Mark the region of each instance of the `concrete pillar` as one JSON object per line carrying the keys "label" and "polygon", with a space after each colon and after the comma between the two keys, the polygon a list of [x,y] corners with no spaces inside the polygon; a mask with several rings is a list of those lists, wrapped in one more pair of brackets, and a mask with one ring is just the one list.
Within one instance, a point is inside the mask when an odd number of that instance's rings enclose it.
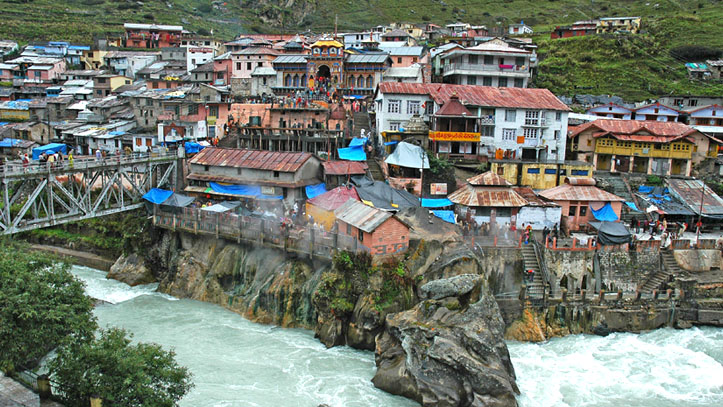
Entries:
{"label": "concrete pillar", "polygon": [[39,399],[44,400],[51,398],[51,390],[49,378],[47,375],[41,375],[36,378]]}
{"label": "concrete pillar", "polygon": [[628,168],[628,172],[631,173],[633,172],[634,166],[634,162],[635,158],[634,156],[630,156]]}
{"label": "concrete pillar", "polygon": [[653,159],[652,157],[648,157],[647,165],[646,174],[652,174],[652,167]]}
{"label": "concrete pillar", "polygon": [[593,156],[592,164],[594,169],[597,169],[598,154],[596,153],[594,153]]}
{"label": "concrete pillar", "polygon": [[617,171],[616,162],[616,156],[617,155],[613,154],[611,159],[610,168],[610,172],[615,172]]}
{"label": "concrete pillar", "polygon": [[668,167],[666,172],[665,175],[669,176],[671,175],[672,165],[672,158],[669,158],[668,161]]}
{"label": "concrete pillar", "polygon": [[692,165],[692,160],[688,160],[686,163],[686,167],[684,173],[685,176],[689,176],[691,175]]}

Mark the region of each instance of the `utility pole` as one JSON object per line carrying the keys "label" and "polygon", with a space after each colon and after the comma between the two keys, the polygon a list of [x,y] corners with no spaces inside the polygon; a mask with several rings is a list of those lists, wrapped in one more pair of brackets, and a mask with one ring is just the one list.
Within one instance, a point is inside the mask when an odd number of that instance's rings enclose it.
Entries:
{"label": "utility pole", "polygon": [[696,225],[697,230],[696,235],[696,245],[698,244],[699,240],[700,231],[702,228],[702,217],[703,205],[705,194],[705,182],[702,180],[700,180],[702,185],[701,193],[701,202],[699,210],[699,216],[698,221]]}

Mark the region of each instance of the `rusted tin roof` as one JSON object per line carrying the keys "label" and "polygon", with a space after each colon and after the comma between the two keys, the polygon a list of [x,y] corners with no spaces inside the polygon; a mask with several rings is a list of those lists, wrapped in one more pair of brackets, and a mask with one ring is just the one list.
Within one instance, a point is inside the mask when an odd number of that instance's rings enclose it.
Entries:
{"label": "rusted tin roof", "polygon": [[645,141],[656,142],[668,142],[691,134],[697,131],[697,130],[685,124],[678,122],[644,121],[634,120],[625,120],[600,119],[583,124],[576,127],[571,134],[573,137],[589,129],[599,130],[593,136],[600,137],[604,135],[611,135],[622,140]]}
{"label": "rusted tin roof", "polygon": [[506,180],[502,177],[489,171],[483,173],[467,179],[467,180],[471,185],[480,186],[510,186],[511,184]]}
{"label": "rusted tin roof", "polygon": [[467,184],[447,197],[454,203],[465,206],[480,207],[521,207],[527,205],[527,201],[511,188],[505,187],[484,187]]}
{"label": "rusted tin roof", "polygon": [[519,88],[501,88],[472,85],[463,85],[432,83],[413,83],[383,82],[379,85],[379,92],[387,94],[405,94],[428,95],[438,104],[442,105],[450,99],[452,95],[456,94],[463,105],[471,106],[521,108],[544,109],[567,111],[571,110],[566,105],[547,89]]}
{"label": "rusted tin roof", "polygon": [[565,179],[565,183],[572,185],[576,185],[580,186],[582,185],[591,186],[595,186],[597,181],[593,178],[573,177],[566,177]]}
{"label": "rusted tin roof", "polygon": [[696,214],[700,214],[701,210],[701,199],[703,200],[702,213],[703,216],[713,216],[718,217],[723,216],[723,199],[719,196],[707,186],[705,186],[701,180],[669,179],[667,182],[672,195],[680,200],[690,209]]}
{"label": "rusted tin roof", "polygon": [[392,213],[380,210],[366,205],[354,199],[350,199],[336,209],[334,213],[337,219],[353,226],[368,233],[372,233],[375,229],[383,224],[387,220],[392,217]]}
{"label": "rusted tin roof", "polygon": [[207,147],[195,155],[190,161],[191,164],[226,167],[245,168],[264,170],[286,172],[295,172],[308,160],[313,156],[309,153],[303,152],[276,152],[255,150]]}
{"label": "rusted tin roof", "polygon": [[327,161],[322,163],[324,170],[325,175],[353,175],[366,174],[368,167],[365,162],[345,161]]}
{"label": "rusted tin roof", "polygon": [[553,188],[541,191],[538,195],[553,201],[582,201],[603,202],[624,201],[624,199],[601,189],[595,186],[585,185],[578,185],[564,184]]}
{"label": "rusted tin roof", "polygon": [[307,201],[309,203],[313,205],[329,211],[333,211],[337,209],[350,199],[359,201],[360,199],[354,186],[340,186],[338,187],[326,192]]}
{"label": "rusted tin roof", "polygon": [[459,116],[472,117],[471,113],[465,106],[461,104],[459,99],[456,94],[453,94],[449,100],[445,102],[443,106],[435,113],[435,116]]}
{"label": "rusted tin roof", "polygon": [[511,188],[524,199],[528,202],[527,206],[546,207],[556,207],[560,205],[543,198],[539,196],[534,192],[532,188],[528,187],[516,187]]}

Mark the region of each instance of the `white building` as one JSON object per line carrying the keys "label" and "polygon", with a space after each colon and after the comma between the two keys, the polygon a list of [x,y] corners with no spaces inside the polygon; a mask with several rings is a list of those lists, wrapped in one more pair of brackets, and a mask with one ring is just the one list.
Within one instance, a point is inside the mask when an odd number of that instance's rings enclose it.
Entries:
{"label": "white building", "polygon": [[379,86],[375,95],[376,109],[376,127],[380,133],[386,131],[398,131],[415,114],[419,114],[430,127],[430,138],[437,152],[463,155],[468,158],[487,156],[492,157],[501,156],[550,161],[564,161],[567,133],[567,127],[569,108],[547,89],[503,88],[431,83],[424,84],[383,82]]}
{"label": "white building", "polygon": [[352,32],[348,33],[339,34],[343,37],[343,41],[345,49],[355,48],[358,49],[362,49],[364,46],[364,42],[373,41],[379,43],[381,40],[381,32]]}
{"label": "white building", "polygon": [[508,28],[508,34],[511,35],[520,35],[531,34],[533,33],[533,29],[529,26],[525,24],[524,25],[524,21],[522,21],[518,24],[510,24]]}
{"label": "white building", "polygon": [[156,61],[160,58],[160,52],[148,52],[126,51],[113,51],[103,56],[107,66],[111,68],[113,72],[130,78],[135,78],[136,73],[142,69]]}
{"label": "white building", "polygon": [[187,50],[186,56],[187,72],[189,72],[197,67],[205,64],[212,61],[215,55],[214,49],[210,47],[188,47]]}
{"label": "white building", "polygon": [[672,121],[676,122],[679,121],[680,112],[674,109],[658,103],[654,103],[640,107],[635,109],[635,120],[662,121]]}
{"label": "white building", "polygon": [[618,105],[611,103],[603,105],[597,106],[592,108],[587,111],[587,114],[594,115],[599,117],[620,119],[627,120],[632,120],[634,115],[634,110],[629,108]]}
{"label": "white building", "polygon": [[502,87],[526,88],[531,77],[531,60],[532,52],[512,47],[499,38],[468,48],[453,49],[441,55],[440,60],[442,67],[442,75],[445,83]]}
{"label": "white building", "polygon": [[723,139],[723,106],[715,104],[713,105],[707,106],[694,110],[688,112],[690,126],[697,130],[717,138]]}

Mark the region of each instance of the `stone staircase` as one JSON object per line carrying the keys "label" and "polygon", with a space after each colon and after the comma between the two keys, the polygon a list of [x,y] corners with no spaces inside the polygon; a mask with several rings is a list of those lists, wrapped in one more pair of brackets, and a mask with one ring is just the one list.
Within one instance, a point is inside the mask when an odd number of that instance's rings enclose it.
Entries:
{"label": "stone staircase", "polygon": [[385,179],[383,172],[378,162],[372,157],[367,157],[366,163],[367,163],[369,169],[369,173],[373,180],[378,181],[384,181]]}
{"label": "stone staircase", "polygon": [[534,272],[534,277],[532,282],[530,283],[526,281],[528,296],[534,299],[542,299],[544,296],[544,283],[542,274],[538,259],[533,246],[531,243],[527,245],[523,245],[522,252],[525,275],[526,277],[526,271],[532,269]]}
{"label": "stone staircase", "polygon": [[650,294],[654,290],[659,289],[662,285],[665,282],[669,279],[671,275],[679,275],[685,272],[677,263],[671,251],[667,250],[661,250],[661,256],[662,266],[661,270],[652,275],[643,285],[641,288],[642,293]]}
{"label": "stone staircase", "polygon": [[365,136],[369,137],[370,131],[370,118],[368,112],[354,112],[353,115],[353,134],[352,132],[353,137],[360,137],[361,133],[361,129],[365,129]]}
{"label": "stone staircase", "polygon": [[[594,177],[606,185],[604,189],[608,192],[612,193],[624,199],[629,202],[634,202],[630,188],[621,174],[608,172],[596,171]],[[633,218],[633,214],[624,210],[621,216],[621,221],[626,224],[630,224],[631,219]]]}

